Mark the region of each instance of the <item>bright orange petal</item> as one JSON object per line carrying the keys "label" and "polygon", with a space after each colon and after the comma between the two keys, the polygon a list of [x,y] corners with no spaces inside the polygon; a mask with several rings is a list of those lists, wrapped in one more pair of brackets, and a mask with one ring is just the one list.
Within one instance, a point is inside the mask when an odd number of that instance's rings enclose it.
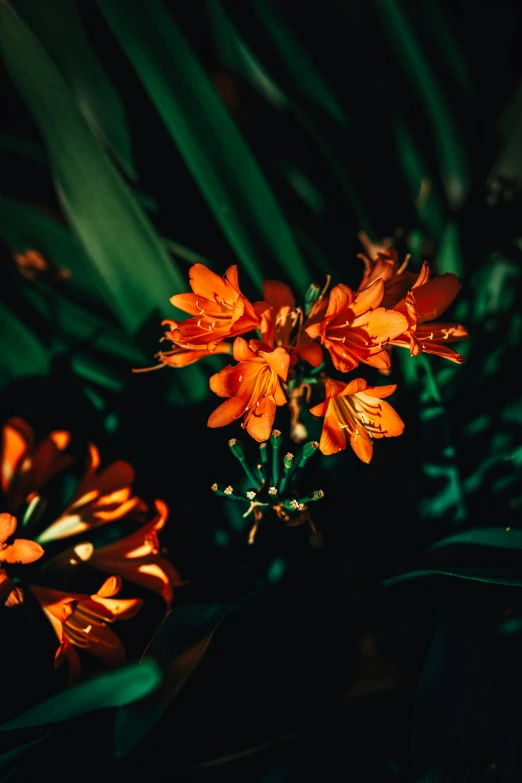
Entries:
{"label": "bright orange petal", "polygon": [[350,435],[350,445],[355,453],[359,458],[362,461],[367,464],[370,462],[373,454],[373,446],[371,440],[365,435],[359,432],[355,432]]}
{"label": "bright orange petal", "polygon": [[212,375],[209,381],[210,389],[216,394],[221,397],[230,397],[234,396],[237,390],[238,382],[238,375],[237,366],[228,365],[219,372]]}
{"label": "bright orange petal", "polygon": [[[170,297],[170,301],[173,306],[182,311],[187,313],[192,316],[199,316],[203,308],[197,305],[197,298],[194,293],[180,293]],[[171,327],[171,329],[176,328],[180,324],[176,323],[175,327]]]}
{"label": "bright orange petal", "polygon": [[382,300],[384,293],[384,283],[382,279],[378,279],[367,288],[357,293],[351,308],[356,316],[378,307]]}
{"label": "bright orange petal", "polygon": [[0,562],[15,564],[26,564],[34,562],[43,556],[44,552],[42,547],[34,541],[23,539],[15,539],[12,545],[4,545],[0,550]]}
{"label": "bright orange petal", "polygon": [[326,415],[319,444],[319,449],[323,454],[328,455],[338,453],[346,448],[346,438],[345,431],[341,429],[337,420],[336,414],[331,412]]}
{"label": "bright orange petal", "polygon": [[[189,272],[190,282],[191,287],[195,295],[213,301],[230,301],[231,298],[236,299],[237,295],[237,291],[234,286],[224,278],[216,274],[203,264],[197,263],[192,266]],[[226,275],[231,279],[233,283],[237,284],[237,277],[233,269],[237,271],[237,267],[232,266],[228,268]]]}
{"label": "bright orange petal", "polygon": [[299,346],[296,349],[299,356],[313,367],[319,367],[323,360],[323,352],[319,343],[313,341]]}
{"label": "bright orange petal", "polygon": [[[355,295],[351,288],[344,284],[338,284],[331,289],[328,307],[326,314],[327,318],[335,316],[344,310],[351,307],[355,299]],[[311,332],[308,330],[312,327],[308,327],[306,332],[312,336]]]}
{"label": "bright orange petal", "polygon": [[388,397],[396,391],[397,385],[395,384],[387,384],[389,385],[375,386],[366,386],[366,388],[361,390],[368,396],[382,399]]}
{"label": "bright orange petal", "polygon": [[236,337],[233,344],[233,358],[238,362],[247,361],[253,358],[255,354],[250,348],[248,342],[244,338],[240,337]]}
{"label": "bright orange petal", "polygon": [[23,459],[33,447],[33,433],[31,428],[24,420],[17,418],[11,418],[4,424],[2,433],[3,439],[1,477],[1,482],[2,490],[6,492],[17,470]]}
{"label": "bright orange petal", "polygon": [[259,351],[259,355],[263,357],[271,369],[286,382],[290,361],[290,357],[284,348],[278,347],[271,352]]}
{"label": "bright orange petal", "polygon": [[352,323],[354,328],[361,326],[366,322],[367,326],[365,327],[373,342],[377,344],[383,344],[406,331],[408,328],[408,321],[404,315],[393,310],[389,310],[379,307],[371,312],[361,316]]}
{"label": "bright orange petal", "polygon": [[276,408],[276,404],[273,397],[264,397],[259,402],[248,419],[246,426],[247,431],[257,442],[263,442],[269,439],[275,418]]}
{"label": "bright orange petal", "polygon": [[232,397],[220,405],[210,416],[207,423],[208,427],[215,428],[228,425],[239,418],[244,414],[250,399],[250,394],[245,394],[238,397]]}
{"label": "bright orange petal", "polygon": [[17,522],[16,518],[12,515],[4,512],[5,513],[0,513],[0,545],[4,543],[9,537],[13,535],[16,530],[17,526]]}

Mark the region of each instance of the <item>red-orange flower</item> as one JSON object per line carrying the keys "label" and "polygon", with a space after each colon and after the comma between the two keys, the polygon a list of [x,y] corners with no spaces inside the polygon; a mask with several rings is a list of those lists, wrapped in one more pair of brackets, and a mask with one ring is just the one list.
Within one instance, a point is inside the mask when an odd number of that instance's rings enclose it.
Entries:
{"label": "red-orange flower", "polygon": [[98,592],[92,595],[60,591],[30,584],[29,588],[40,604],[55,631],[59,644],[55,657],[55,666],[60,666],[67,657],[69,664],[69,680],[76,679],[82,669],[76,648],[82,649],[91,654],[100,657],[107,665],[118,665],[125,660],[125,650],[121,641],[108,625],[117,620],[124,620],[133,617],[140,609],[143,603],[140,599],[117,599],[113,597],[119,592],[122,580],[112,575],[104,583]]}
{"label": "red-orange flower", "polygon": [[273,425],[277,406],[284,405],[287,401],[279,379],[286,381],[290,360],[289,354],[280,346],[272,350],[270,346],[259,340],[252,340],[248,342],[239,336],[233,343],[233,357],[240,363],[234,366],[229,365],[210,378],[210,387],[218,396],[229,398],[212,413],[208,420],[208,427],[219,427],[224,426],[243,416],[244,420],[242,425],[255,440],[260,442],[268,439]]}
{"label": "red-orange flower", "polygon": [[173,599],[173,586],[183,584],[180,575],[170,562],[161,556],[158,533],[165,525],[169,512],[167,504],[160,500],[155,500],[157,514],[152,520],[127,536],[110,544],[94,549],[90,542],[85,542],[74,547],[74,554],[81,560],[88,563],[95,568],[113,574],[118,574],[128,580],[161,594],[169,609]]}
{"label": "red-orange flower", "polygon": [[463,363],[465,358],[447,345],[468,337],[468,331],[463,325],[452,322],[434,322],[452,303],[462,286],[455,274],[446,273],[430,279],[429,265],[425,261],[414,284],[405,297],[394,305],[397,311],[404,313],[408,321],[408,329],[390,341],[391,345],[409,348],[411,356],[415,356],[423,352],[437,355],[457,363]]}
{"label": "red-orange flower", "polygon": [[16,417],[7,420],[2,430],[1,487],[7,498],[10,509],[15,512],[30,496],[71,463],[72,457],[65,452],[70,442],[70,434],[62,430],[57,430],[50,433],[36,446],[33,430],[25,420]]}
{"label": "red-orange flower", "polygon": [[[14,536],[17,526],[17,519],[9,513],[0,513],[0,564],[27,564],[35,562],[44,554],[43,548],[36,542],[26,539],[15,539],[8,542]],[[4,568],[0,567],[0,603],[10,607],[23,602],[23,593],[10,578]]]}
{"label": "red-orange flower", "polygon": [[233,265],[228,268],[224,277],[219,276],[202,264],[193,264],[190,270],[190,282],[192,293],[177,294],[170,299],[172,305],[194,317],[180,323],[172,330],[170,337],[174,343],[186,348],[207,348],[211,353],[222,340],[256,329],[259,325],[259,319],[251,302],[244,296],[239,288],[237,266]]}
{"label": "red-orange flower", "polygon": [[358,457],[365,463],[369,463],[373,453],[373,442],[374,438],[391,437],[401,435],[404,429],[404,423],[392,407],[382,399],[395,392],[396,385],[377,386],[368,386],[365,380],[358,378],[347,384],[333,379],[327,379],[325,385],[326,399],[309,411],[314,415],[325,417],[319,448],[324,455],[333,454],[345,449],[348,442]]}
{"label": "red-orange flower", "polygon": [[302,309],[296,307],[294,296],[289,286],[282,282],[273,280],[268,280],[263,282],[263,301],[255,303],[255,307],[260,319],[259,327],[263,341],[273,348],[282,346],[290,355],[290,366],[294,366],[300,357],[314,367],[318,367],[322,363],[323,357],[321,346],[306,333],[305,328],[313,323],[313,317],[318,309],[319,305],[314,308],[312,313],[304,320]]}
{"label": "red-orange flower", "polygon": [[134,494],[132,485],[136,476],[131,465],[124,461],[116,461],[99,472],[100,458],[99,453],[95,445],[89,444],[90,457],[88,467],[84,477],[67,508],[58,518],[37,537],[37,542],[44,543],[69,537],[126,516],[131,512],[147,511],[147,507],[143,500]]}
{"label": "red-orange flower", "polygon": [[[222,353],[231,354],[231,345],[225,342],[221,342],[215,347],[213,351],[209,351],[207,346],[188,348],[172,343],[173,348],[166,351],[160,350],[154,355],[158,360],[158,364],[150,367],[140,368],[133,368],[134,373],[148,372],[152,370],[161,369],[168,366],[176,368],[184,367],[211,355]],[[179,322],[169,319],[162,320],[162,325],[169,327],[159,342],[170,341],[172,331],[179,326]]]}
{"label": "red-orange flower", "polygon": [[346,285],[340,284],[332,288],[325,317],[320,321],[305,328],[311,339],[319,338],[329,351],[335,368],[342,372],[352,371],[361,362],[384,370],[390,366],[390,358],[384,347],[388,342],[404,332],[408,325],[406,317],[401,313],[380,307],[384,291],[384,282],[380,278],[363,291],[356,293]]}
{"label": "red-orange flower", "polygon": [[365,271],[358,290],[362,291],[380,278],[384,284],[384,293],[381,306],[393,309],[398,302],[406,295],[417,279],[418,274],[406,270],[411,256],[406,256],[403,262],[399,265],[397,250],[390,248],[385,250],[381,250],[371,257],[361,253],[356,256],[365,262]]}

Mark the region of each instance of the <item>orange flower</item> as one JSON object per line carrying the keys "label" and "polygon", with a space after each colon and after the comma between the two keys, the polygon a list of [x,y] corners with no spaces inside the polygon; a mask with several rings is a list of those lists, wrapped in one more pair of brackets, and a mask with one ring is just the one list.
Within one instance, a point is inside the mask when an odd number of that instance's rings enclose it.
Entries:
{"label": "orange flower", "polygon": [[[194,347],[190,349],[174,344],[172,350],[156,352],[155,356],[159,361],[159,363],[150,367],[142,368],[133,368],[132,373],[141,373],[163,368],[167,366],[178,368],[187,366],[201,359],[216,353],[231,353],[231,344],[223,342],[217,345],[211,353],[206,346]],[[162,320],[162,325],[168,325],[169,329],[160,340],[160,342],[171,339],[171,332],[178,327],[179,323],[170,319]]]}
{"label": "orange flower", "polygon": [[358,290],[361,291],[368,287],[379,278],[383,279],[384,287],[384,293],[381,306],[394,309],[395,305],[406,295],[417,279],[417,273],[407,271],[410,255],[406,256],[403,262],[399,264],[397,251],[391,248],[378,252],[371,258],[361,253],[356,256],[365,262],[365,271]]}
{"label": "orange flower", "polygon": [[65,538],[81,533],[133,513],[146,511],[147,507],[143,500],[134,494],[132,488],[135,476],[132,466],[124,461],[116,461],[104,469],[98,472],[100,457],[96,446],[89,444],[90,456],[87,471],[69,505],[56,521],[55,521],[37,537],[37,542],[44,543]]}
{"label": "orange flower", "polygon": [[177,324],[170,334],[172,341],[182,347],[191,349],[206,348],[211,352],[226,338],[235,336],[259,328],[259,319],[251,302],[241,293],[238,283],[237,265],[230,266],[227,270],[224,278],[216,274],[200,263],[193,265],[190,270],[190,283],[193,293],[177,294],[169,299],[173,305],[193,317]]}
{"label": "orange flower", "polygon": [[279,379],[286,381],[290,360],[289,354],[281,347],[273,349],[260,340],[250,340],[249,344],[245,339],[239,337],[234,341],[233,350],[234,359],[240,363],[235,366],[229,365],[210,378],[210,387],[218,396],[229,398],[212,413],[208,420],[208,427],[219,427],[227,425],[244,415],[242,426],[258,442],[268,440],[274,422],[276,406],[284,405],[287,401]]}
{"label": "orange flower", "polygon": [[91,654],[100,657],[107,665],[117,665],[125,661],[125,650],[119,638],[108,626],[116,620],[130,619],[139,611],[143,603],[140,599],[116,599],[112,597],[119,592],[122,580],[112,575],[104,583],[98,592],[93,595],[65,592],[34,585],[29,585],[30,590],[38,601],[56,633],[59,643],[55,658],[55,667],[60,666],[67,657],[69,664],[69,680],[76,679],[81,670],[80,660],[75,648],[82,649]]}
{"label": "orange flower", "polygon": [[15,511],[46,483],[71,463],[72,457],[68,454],[64,453],[70,442],[70,434],[62,430],[53,431],[36,446],[33,431],[27,422],[19,418],[11,418],[3,425],[2,437],[1,487],[7,498],[10,509]]}
{"label": "orange flower", "polygon": [[325,384],[326,398],[323,402],[313,407],[310,411],[313,415],[325,417],[319,448],[324,455],[336,453],[345,449],[348,441],[356,454],[363,462],[369,463],[373,453],[373,439],[401,435],[404,429],[404,423],[392,407],[382,399],[395,392],[396,385],[368,386],[365,380],[358,378],[347,384],[333,379],[327,379]]}
{"label": "orange flower", "polygon": [[339,284],[332,289],[325,318],[307,327],[306,331],[312,339],[319,338],[329,351],[335,368],[342,372],[350,372],[362,362],[380,369],[387,369],[390,365],[390,358],[384,346],[391,340],[404,332],[408,324],[406,317],[400,313],[380,307],[384,292],[384,282],[380,279],[362,291],[355,293],[347,285]]}
{"label": "orange flower", "polygon": [[[303,323],[303,313],[301,308],[296,308],[294,296],[289,286],[282,282],[273,280],[263,282],[263,301],[255,303],[255,309],[260,319],[259,327],[263,341],[273,348],[282,346],[290,355],[290,366],[294,366],[300,357],[314,367],[318,367],[322,363],[323,357],[322,350],[319,344],[313,341],[305,331],[305,327],[313,323],[310,314]],[[315,306],[313,313],[319,309]]]}
{"label": "orange flower", "polygon": [[[17,519],[9,513],[0,513],[0,564],[27,564],[35,562],[44,554],[43,548],[36,542],[26,539],[15,539],[10,543],[6,543],[15,533],[17,526]],[[0,603],[10,607],[22,603],[23,593],[10,578],[4,568],[0,568]]]}
{"label": "orange flower", "polygon": [[88,563],[95,568],[113,574],[118,574],[128,580],[161,594],[169,609],[173,598],[173,586],[182,584],[180,576],[170,562],[160,555],[158,532],[164,527],[169,513],[168,507],[162,500],[156,500],[155,505],[157,513],[156,517],[129,535],[122,539],[96,549],[88,541],[74,547],[74,554],[81,560]]}
{"label": "orange flower", "polygon": [[408,329],[390,341],[391,345],[409,348],[411,356],[416,356],[423,352],[437,355],[457,363],[464,363],[464,357],[449,347],[448,343],[459,341],[468,337],[468,331],[463,325],[456,323],[433,321],[438,317],[452,304],[461,287],[461,283],[453,273],[445,273],[431,279],[429,265],[424,262],[418,277],[406,296],[394,306],[397,311],[404,313],[408,321]]}

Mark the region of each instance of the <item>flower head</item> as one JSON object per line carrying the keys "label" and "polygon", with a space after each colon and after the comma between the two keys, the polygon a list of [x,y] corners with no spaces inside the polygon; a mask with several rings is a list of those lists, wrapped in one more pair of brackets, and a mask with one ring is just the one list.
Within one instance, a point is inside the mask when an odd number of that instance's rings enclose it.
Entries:
{"label": "flower head", "polygon": [[39,603],[54,629],[59,643],[55,657],[55,666],[60,666],[66,658],[69,663],[69,681],[76,679],[82,669],[77,648],[101,658],[107,665],[121,664],[125,659],[125,650],[121,641],[108,625],[117,620],[131,619],[141,608],[144,602],[139,599],[118,599],[114,598],[121,588],[121,579],[111,575],[94,595],[60,591],[36,585],[29,585],[30,590]]}
{"label": "flower head", "polygon": [[390,366],[389,354],[383,348],[389,341],[404,332],[408,322],[403,314],[379,306],[383,298],[384,286],[382,279],[378,279],[366,289],[357,293],[353,292],[347,285],[339,284],[332,289],[325,317],[305,329],[312,339],[319,338],[329,351],[335,368],[342,372],[349,372],[362,363],[384,369]]}
{"label": "flower head", "polygon": [[381,305],[386,308],[394,309],[395,305],[405,296],[417,279],[417,274],[406,270],[411,256],[406,256],[403,262],[399,263],[397,251],[392,248],[379,250],[374,256],[370,257],[361,253],[357,257],[363,259],[365,266],[365,271],[358,290],[362,291],[380,278],[384,285],[384,292]]}
{"label": "flower head", "polygon": [[448,343],[459,341],[468,337],[468,331],[463,325],[452,322],[440,322],[434,321],[451,305],[461,288],[461,284],[456,275],[448,272],[430,279],[429,265],[425,261],[420,272],[408,293],[394,306],[397,311],[404,313],[408,322],[408,328],[390,341],[392,345],[409,348],[411,356],[415,356],[423,352],[437,355],[457,363],[464,363],[464,357],[449,347]]}
{"label": "flower head", "polygon": [[208,421],[208,427],[219,427],[224,426],[243,416],[244,420],[242,425],[256,441],[268,441],[275,417],[276,406],[284,405],[287,401],[280,380],[286,381],[290,360],[289,354],[280,346],[272,350],[270,346],[258,340],[252,340],[248,343],[239,336],[234,342],[233,355],[238,364],[234,366],[229,365],[210,378],[210,387],[218,396],[229,398],[212,413]]}
{"label": "flower head", "polygon": [[239,290],[237,265],[230,266],[222,278],[202,264],[196,263],[190,269],[190,284],[193,292],[174,295],[170,300],[173,305],[193,317],[177,324],[170,333],[170,339],[179,346],[190,349],[205,348],[211,352],[225,339],[242,334],[257,328],[260,322],[252,303]]}
{"label": "flower head", "polygon": [[402,435],[404,423],[392,407],[383,400],[395,391],[397,385],[375,386],[368,386],[366,380],[358,378],[347,384],[333,379],[327,379],[325,384],[326,398],[323,402],[311,408],[310,412],[316,416],[325,416],[319,448],[324,455],[336,453],[345,449],[348,443],[363,462],[369,463],[373,453],[373,439]]}
{"label": "flower head", "polygon": [[37,491],[72,462],[72,456],[65,452],[70,442],[70,435],[66,430],[51,431],[37,446],[32,428],[24,419],[14,417],[7,420],[2,430],[1,479],[1,487],[7,498],[9,509],[16,511]]}
{"label": "flower head", "polygon": [[95,568],[113,574],[117,574],[130,581],[160,594],[170,609],[173,597],[173,586],[182,584],[180,576],[172,564],[160,554],[159,531],[164,528],[169,513],[168,506],[161,500],[155,500],[156,516],[150,521],[124,538],[96,549],[83,543],[74,548],[75,555]]}
{"label": "flower head", "polygon": [[[44,553],[43,548],[36,542],[26,539],[13,539],[17,526],[17,519],[9,513],[0,513],[0,564],[28,564],[37,561]],[[4,568],[0,566],[0,603],[11,607],[23,601],[23,593],[10,578]]]}
{"label": "flower head", "polygon": [[282,347],[290,354],[290,367],[294,366],[300,358],[316,368],[322,363],[323,353],[320,345],[311,338],[304,329],[313,323],[313,317],[321,306],[320,302],[315,303],[314,312],[304,319],[302,309],[296,306],[294,296],[289,286],[282,282],[273,280],[268,280],[263,282],[263,302],[256,302],[255,307],[260,319],[259,327],[263,341],[272,348]]}
{"label": "flower head", "polygon": [[[213,354],[224,353],[231,354],[231,344],[224,342],[220,342],[211,352],[206,345],[197,347],[187,348],[171,342],[172,347],[168,350],[160,350],[155,355],[159,363],[150,367],[140,368],[133,368],[134,373],[148,372],[152,370],[161,369],[168,366],[175,368],[185,367]],[[171,333],[179,326],[179,322],[170,319],[166,319],[162,321],[162,326],[168,326],[168,329],[160,340],[160,342],[167,341],[171,341]]]}

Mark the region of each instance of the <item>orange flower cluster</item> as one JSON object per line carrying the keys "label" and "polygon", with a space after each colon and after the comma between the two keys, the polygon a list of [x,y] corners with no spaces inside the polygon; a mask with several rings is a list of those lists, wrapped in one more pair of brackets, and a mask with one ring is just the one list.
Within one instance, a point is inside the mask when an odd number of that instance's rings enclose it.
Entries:
{"label": "orange flower cluster", "polygon": [[[68,660],[70,682],[80,674],[81,666],[78,650],[83,650],[102,659],[108,665],[115,665],[126,659],[123,644],[109,626],[115,621],[129,619],[142,608],[143,598],[115,598],[125,580],[156,592],[163,597],[168,610],[173,600],[173,587],[180,584],[181,580],[176,570],[160,551],[159,534],[169,515],[167,504],[157,499],[152,510],[133,490],[134,470],[127,462],[117,461],[101,470],[98,449],[91,443],[86,471],[74,495],[63,512],[46,524],[45,500],[39,492],[49,481],[70,465],[73,459],[68,450],[71,440],[69,432],[53,431],[37,444],[30,424],[19,418],[11,418],[2,427],[1,486],[7,507],[22,519],[21,527],[32,533],[32,539],[13,539],[18,520],[10,513],[0,514],[0,565],[9,565],[9,575],[4,567],[0,568],[0,602],[10,607],[22,604],[24,600],[22,585],[35,597],[59,638],[55,661],[57,666]],[[75,576],[82,564],[109,575],[94,595],[56,588],[51,583],[58,576],[60,586]],[[90,532],[117,520],[128,522],[129,533],[110,543],[97,545]],[[69,547],[55,555],[56,542],[71,540]],[[24,564],[24,569],[18,576],[16,566]],[[53,546],[53,553],[47,551],[47,546]]]}
{"label": "orange flower cluster", "polygon": [[[191,292],[171,297],[171,303],[191,316],[182,322],[165,321],[169,328],[163,339],[171,341],[174,350],[157,354],[161,364],[180,367],[215,353],[231,353],[236,362],[210,377],[210,389],[225,400],[208,419],[208,427],[220,427],[242,418],[242,426],[258,443],[269,440],[278,407],[302,398],[305,386],[309,398],[312,382],[324,391],[324,400],[310,408],[311,414],[325,418],[319,448],[323,454],[337,453],[350,445],[361,460],[368,463],[372,457],[374,439],[401,435],[405,424],[385,399],[395,391],[397,385],[371,386],[361,377],[345,381],[328,377],[324,369],[328,356],[335,370],[342,374],[351,373],[362,363],[375,368],[385,376],[391,372],[392,347],[407,348],[413,357],[425,351],[460,364],[465,360],[449,346],[469,335],[462,324],[436,321],[453,302],[461,286],[457,277],[449,272],[432,278],[428,264],[424,262],[418,274],[407,270],[409,257],[400,265],[396,250],[366,243],[369,256],[360,254],[366,266],[360,285],[356,292],[342,282],[329,290],[311,286],[312,295],[305,310],[297,305],[291,289],[282,281],[264,281],[262,301],[250,302],[239,288],[237,266],[230,266],[222,278],[200,263],[190,269]],[[256,335],[248,341],[242,336],[250,332]],[[225,341],[234,337],[233,345]]]}

